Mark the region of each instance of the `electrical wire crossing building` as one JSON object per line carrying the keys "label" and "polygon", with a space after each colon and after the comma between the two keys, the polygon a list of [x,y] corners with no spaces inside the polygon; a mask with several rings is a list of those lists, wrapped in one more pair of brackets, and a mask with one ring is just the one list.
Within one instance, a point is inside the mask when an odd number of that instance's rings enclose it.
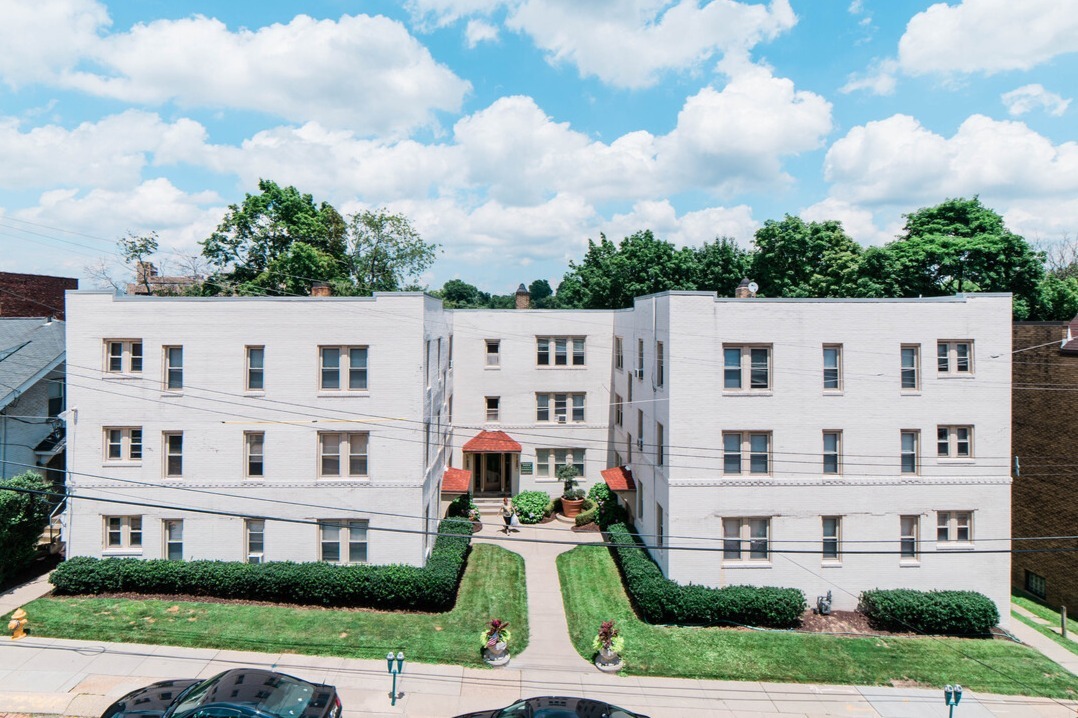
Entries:
{"label": "electrical wire crossing building", "polygon": [[68,426],[70,507],[66,525],[69,555],[256,561],[276,560],[423,564],[433,545],[432,532],[449,499],[462,492],[499,497],[537,489],[560,495],[557,468],[573,463],[587,485],[604,480],[615,490],[664,573],[680,583],[799,586],[811,601],[831,589],[836,609],[854,609],[859,591],[872,588],[969,589],[988,594],[1009,616],[1011,329],[1011,295],[977,294],[918,299],[763,299],[745,282],[734,299],[703,292],[668,292],[639,298],[624,310],[534,310],[519,290],[516,310],[445,310],[439,300],[419,293],[385,293],[366,298],[143,297],[79,291],[67,293]]}

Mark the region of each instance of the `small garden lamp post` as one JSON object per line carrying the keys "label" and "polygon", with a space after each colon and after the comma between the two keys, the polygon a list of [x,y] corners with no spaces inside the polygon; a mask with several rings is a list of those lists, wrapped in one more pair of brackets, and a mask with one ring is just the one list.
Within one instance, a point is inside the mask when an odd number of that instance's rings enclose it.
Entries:
{"label": "small garden lamp post", "polygon": [[393,676],[393,682],[391,696],[391,705],[395,706],[397,699],[403,696],[403,692],[398,693],[397,688],[397,677],[402,672],[404,660],[404,653],[401,651],[395,655],[390,651],[387,655],[387,664],[388,672]]}
{"label": "small garden lamp post", "polygon": [[944,689],[944,694],[946,703],[949,707],[949,714],[951,718],[953,718],[954,707],[959,704],[962,696],[962,687],[959,685],[953,685],[947,684]]}

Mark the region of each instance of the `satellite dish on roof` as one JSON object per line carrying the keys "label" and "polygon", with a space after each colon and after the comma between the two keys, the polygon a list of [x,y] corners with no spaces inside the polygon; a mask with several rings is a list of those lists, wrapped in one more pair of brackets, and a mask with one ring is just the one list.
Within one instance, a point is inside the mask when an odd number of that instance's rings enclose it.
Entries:
{"label": "satellite dish on roof", "polygon": [[754,294],[757,292],[758,288],[758,284],[755,282],[749,282],[748,287],[749,291]]}

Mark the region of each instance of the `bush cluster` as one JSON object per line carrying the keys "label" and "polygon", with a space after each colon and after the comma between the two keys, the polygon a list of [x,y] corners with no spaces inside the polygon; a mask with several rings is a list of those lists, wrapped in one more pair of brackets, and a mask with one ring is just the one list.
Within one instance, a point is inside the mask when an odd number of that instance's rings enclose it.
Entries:
{"label": "bush cluster", "polygon": [[804,595],[800,590],[791,588],[740,586],[713,588],[692,584],[684,586],[665,578],[627,525],[619,523],[608,527],[607,533],[627,591],[639,613],[647,622],[686,625],[712,625],[735,624],[779,628],[788,628],[798,626],[807,607]]}
{"label": "bush cluster", "polygon": [[112,592],[165,593],[316,605],[442,611],[450,609],[454,603],[470,546],[471,524],[458,518],[441,520],[438,539],[424,568],[402,565],[362,565],[342,566],[325,563],[270,562],[262,564],[216,561],[182,561],[77,557],[61,563],[49,578],[58,594],[94,594]]}
{"label": "bush cluster", "polygon": [[514,497],[513,502],[520,524],[535,524],[540,522],[545,516],[551,501],[549,494],[543,491],[524,491]]}
{"label": "bush cluster", "polygon": [[476,521],[480,520],[481,515],[477,506],[473,500],[470,494],[464,494],[459,496],[450,503],[447,509],[446,517],[457,517]]}
{"label": "bush cluster", "polygon": [[32,561],[35,555],[37,543],[49,521],[50,509],[50,497],[42,493],[28,492],[49,492],[50,486],[38,473],[28,471],[14,477],[0,481],[0,565],[0,583],[7,581]]}
{"label": "bush cluster", "polygon": [[921,591],[906,589],[884,590],[863,591],[860,598],[860,610],[867,616],[875,628],[891,631],[913,631],[929,634],[962,635],[967,636],[988,634],[999,622],[998,608],[993,601],[984,595],[974,591]]}
{"label": "bush cluster", "polygon": [[583,526],[596,520],[598,514],[599,508],[598,504],[593,500],[586,497],[581,512],[575,518],[575,526]]}
{"label": "bush cluster", "polygon": [[598,504],[598,512],[595,519],[600,527],[604,530],[613,524],[626,522],[628,518],[627,512],[620,504],[616,496],[606,483],[596,483],[591,486],[587,496]]}

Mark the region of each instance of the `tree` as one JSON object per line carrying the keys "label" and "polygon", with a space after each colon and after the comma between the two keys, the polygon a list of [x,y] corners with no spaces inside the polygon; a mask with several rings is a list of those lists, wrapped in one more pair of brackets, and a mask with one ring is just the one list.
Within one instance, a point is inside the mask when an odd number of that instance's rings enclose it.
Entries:
{"label": "tree", "polygon": [[1038,285],[1037,299],[1030,313],[1029,319],[1039,321],[1069,321],[1078,316],[1078,277],[1073,276],[1061,277],[1051,274],[1047,274]]}
{"label": "tree", "polygon": [[694,289],[705,291],[714,291],[721,297],[731,296],[742,279],[748,276],[751,263],[751,254],[742,248],[730,237],[719,237],[713,242],[706,242],[695,250],[695,266],[693,276]]}
{"label": "tree", "polygon": [[383,209],[376,211],[362,211],[351,216],[348,225],[348,252],[352,276],[361,293],[368,294],[378,291],[396,291],[402,289],[407,279],[416,279],[432,265],[437,255],[438,245],[425,242],[406,217]]}
{"label": "tree", "polygon": [[799,217],[787,214],[782,221],[768,220],[755,234],[755,252],[752,258],[752,278],[761,286],[761,295],[777,297],[852,297],[856,291],[862,250],[858,244],[846,234],[840,222],[832,220],[807,223]]}
{"label": "tree", "polygon": [[536,308],[556,308],[557,304],[553,290],[546,279],[536,279],[530,283],[528,287],[532,306]]}
{"label": "tree", "polygon": [[489,298],[488,294],[481,292],[478,288],[459,279],[454,279],[446,281],[441,290],[432,293],[436,296],[442,298],[444,306],[448,308],[478,308],[485,307]]}
{"label": "tree", "polygon": [[[312,283],[318,281],[327,282],[339,279],[340,271],[338,260],[322,251],[303,242],[298,241],[293,243],[282,253],[270,261],[266,270],[250,281],[240,284],[237,288],[237,294],[258,296],[266,294],[301,295],[309,294]],[[350,282],[344,282],[346,289],[351,287]]]}
{"label": "tree", "polygon": [[26,566],[35,556],[37,542],[48,523],[51,507],[48,495],[27,493],[33,491],[48,492],[50,488],[46,481],[37,473],[28,471],[12,478],[0,481],[0,545],[3,549],[0,553],[0,584],[4,583]]}
{"label": "tree", "polygon": [[118,245],[125,262],[129,266],[134,264],[136,271],[136,280],[141,279],[147,294],[151,296],[154,292],[149,281],[150,273],[146,265],[151,257],[158,251],[159,245],[157,233],[152,231],[148,234],[140,236],[129,231],[128,236],[119,240]]}

